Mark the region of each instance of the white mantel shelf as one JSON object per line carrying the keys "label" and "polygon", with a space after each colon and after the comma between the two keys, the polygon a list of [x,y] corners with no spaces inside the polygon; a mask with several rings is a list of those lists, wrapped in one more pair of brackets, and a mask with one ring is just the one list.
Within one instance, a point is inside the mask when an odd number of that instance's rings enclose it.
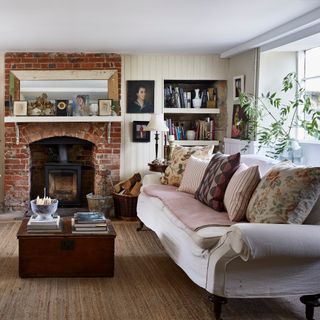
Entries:
{"label": "white mantel shelf", "polygon": [[67,116],[8,116],[4,118],[4,122],[7,123],[59,123],[64,122],[62,123],[83,122],[121,122],[122,120],[122,116]]}

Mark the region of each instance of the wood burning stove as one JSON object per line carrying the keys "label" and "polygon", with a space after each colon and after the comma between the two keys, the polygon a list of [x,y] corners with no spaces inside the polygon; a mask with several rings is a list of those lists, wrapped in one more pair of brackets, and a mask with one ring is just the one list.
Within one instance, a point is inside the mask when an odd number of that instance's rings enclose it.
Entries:
{"label": "wood burning stove", "polygon": [[45,183],[47,190],[48,196],[59,200],[59,206],[79,206],[81,201],[81,166],[77,164],[67,163],[46,163],[45,166]]}
{"label": "wood burning stove", "polygon": [[90,142],[75,138],[69,137],[53,137],[55,138],[44,139],[37,142],[34,144],[41,144],[47,146],[49,156],[47,161],[44,165],[44,181],[48,196],[59,200],[59,206],[80,206],[82,203],[81,185],[82,183],[81,179],[82,175],[82,164],[80,163],[70,162],[68,158],[68,151],[72,146],[81,144],[84,145],[91,145]]}

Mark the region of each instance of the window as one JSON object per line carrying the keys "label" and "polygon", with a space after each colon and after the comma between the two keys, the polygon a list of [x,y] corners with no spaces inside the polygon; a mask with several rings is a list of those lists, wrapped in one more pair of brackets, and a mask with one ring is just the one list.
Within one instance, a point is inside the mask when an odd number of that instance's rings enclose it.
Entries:
{"label": "window", "polygon": [[[302,81],[302,85],[305,89],[306,93],[310,95],[312,105],[320,111],[320,47],[315,48],[304,51],[301,69]],[[297,134],[297,138],[300,139],[312,140],[316,140],[315,138],[311,137],[301,128],[299,128]],[[307,115],[303,115],[301,112],[300,116],[308,117]]]}

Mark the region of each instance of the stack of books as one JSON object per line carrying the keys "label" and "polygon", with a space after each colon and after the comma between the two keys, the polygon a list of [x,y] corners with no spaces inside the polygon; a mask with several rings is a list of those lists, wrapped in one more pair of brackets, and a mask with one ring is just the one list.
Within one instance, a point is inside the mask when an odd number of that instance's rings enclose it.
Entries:
{"label": "stack of books", "polygon": [[97,212],[78,212],[74,214],[74,218],[72,218],[72,232],[75,233],[93,233],[104,234],[109,233],[108,224],[111,221],[105,217],[104,214]]}
{"label": "stack of books", "polygon": [[27,224],[27,231],[31,233],[57,233],[62,232],[62,221],[60,218],[60,216],[56,216],[49,219],[44,219],[38,215],[33,215],[29,220]]}

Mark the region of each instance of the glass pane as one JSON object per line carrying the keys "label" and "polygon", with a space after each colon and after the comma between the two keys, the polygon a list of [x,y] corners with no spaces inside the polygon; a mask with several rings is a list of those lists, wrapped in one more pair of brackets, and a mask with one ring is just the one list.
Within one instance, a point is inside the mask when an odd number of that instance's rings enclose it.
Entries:
{"label": "glass pane", "polygon": [[320,76],[320,47],[316,47],[318,48],[311,49],[306,51],[306,72],[305,76],[306,78],[316,76]]}
{"label": "glass pane", "polygon": [[20,93],[23,100],[34,100],[38,97],[45,93],[48,97],[49,100],[53,100],[62,99],[72,100],[75,96],[80,95],[85,96],[89,96],[91,102],[100,99],[108,99],[108,80],[20,80]]}

